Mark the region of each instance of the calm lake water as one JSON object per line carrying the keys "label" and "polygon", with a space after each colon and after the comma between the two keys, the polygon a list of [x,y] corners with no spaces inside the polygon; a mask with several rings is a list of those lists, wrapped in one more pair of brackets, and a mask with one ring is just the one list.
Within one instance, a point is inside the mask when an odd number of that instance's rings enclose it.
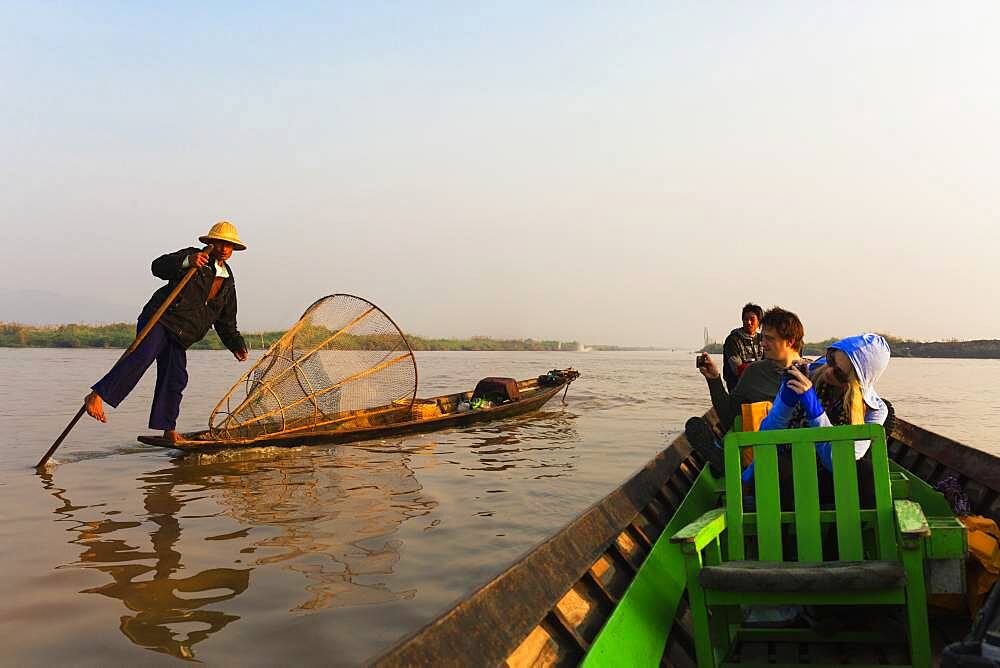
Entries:
{"label": "calm lake water", "polygon": [[[707,388],[688,353],[418,353],[422,397],[468,389],[488,374],[529,378],[554,367],[575,366],[583,375],[570,389],[566,407],[556,398],[540,412],[512,420],[431,434],[348,445],[256,450],[191,456],[137,444],[135,434],[144,433],[154,377],[152,370],[106,425],[83,420],[56,454],[59,465],[42,477],[30,469],[78,408],[87,389],[117,358],[121,351],[0,349],[0,435],[5,455],[0,462],[0,622],[5,665],[75,664],[177,665],[183,659],[245,665],[362,663],[446,610],[621,483],[676,436],[686,418],[709,407]],[[993,427],[1000,417],[1000,361],[895,359],[878,388],[905,419],[999,455]],[[201,429],[215,403],[245,369],[226,352],[189,352],[190,383],[179,427]]]}

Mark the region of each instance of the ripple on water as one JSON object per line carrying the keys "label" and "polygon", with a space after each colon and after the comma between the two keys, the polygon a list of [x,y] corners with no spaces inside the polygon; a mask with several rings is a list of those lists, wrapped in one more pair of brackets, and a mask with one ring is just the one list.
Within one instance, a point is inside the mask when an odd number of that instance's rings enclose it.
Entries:
{"label": "ripple on water", "polygon": [[[67,663],[89,655],[104,663],[174,663],[178,660],[262,663],[327,660],[358,664],[423,624],[500,571],[626,479],[679,433],[685,418],[708,407],[707,389],[686,354],[656,353],[540,354],[420,354],[421,376],[435,384],[425,394],[471,387],[479,377],[499,374],[527,377],[556,366],[574,365],[584,374],[571,388],[565,408],[558,398],[533,415],[472,428],[343,446],[253,449],[187,454],[135,445],[134,433],[144,431],[153,378],[146,378],[106,425],[83,421],[57,455],[61,465],[39,477],[27,472],[79,405],[81,392],[118,354],[114,351],[0,351],[6,373],[0,429],[7,439],[0,489],[1,572],[21,574],[8,580],[0,610],[5,622],[5,658],[12,663]],[[930,364],[924,360],[894,360],[879,386],[903,416],[971,444],[991,443],[986,426],[999,411],[991,393],[1000,378],[1000,365]],[[227,355],[192,351],[183,427],[198,427],[238,370]],[[45,380],[54,376],[66,380],[56,387]]]}

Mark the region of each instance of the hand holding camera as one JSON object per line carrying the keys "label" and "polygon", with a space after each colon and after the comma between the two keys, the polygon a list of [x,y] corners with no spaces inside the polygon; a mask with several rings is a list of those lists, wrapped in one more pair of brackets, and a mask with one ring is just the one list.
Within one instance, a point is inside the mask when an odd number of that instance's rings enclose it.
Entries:
{"label": "hand holding camera", "polygon": [[782,375],[782,381],[797,394],[801,395],[808,391],[812,386],[808,373],[808,362],[800,361],[791,365],[785,369]]}
{"label": "hand holding camera", "polygon": [[708,353],[699,353],[696,359],[696,366],[703,376],[707,379],[714,379],[720,377],[720,373],[711,357]]}

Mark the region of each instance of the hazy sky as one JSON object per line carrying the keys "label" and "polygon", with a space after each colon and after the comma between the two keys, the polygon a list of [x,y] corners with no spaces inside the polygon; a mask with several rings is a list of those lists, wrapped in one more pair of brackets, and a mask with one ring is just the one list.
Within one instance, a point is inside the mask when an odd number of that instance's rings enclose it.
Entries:
{"label": "hazy sky", "polygon": [[737,324],[744,301],[782,305],[802,315],[809,340],[876,329],[914,338],[1000,338],[998,239],[1000,192],[1000,2],[886,2],[396,3],[253,3],[8,2],[0,5],[0,226],[0,286],[9,292],[31,288],[112,305],[119,320],[132,319],[158,282],[148,272],[153,257],[192,244],[218,219],[233,220],[250,249],[235,258],[242,330],[286,327],[318,296],[336,292],[358,293],[381,305],[408,333],[576,339],[590,343],[697,346],[706,325],[719,340]]}

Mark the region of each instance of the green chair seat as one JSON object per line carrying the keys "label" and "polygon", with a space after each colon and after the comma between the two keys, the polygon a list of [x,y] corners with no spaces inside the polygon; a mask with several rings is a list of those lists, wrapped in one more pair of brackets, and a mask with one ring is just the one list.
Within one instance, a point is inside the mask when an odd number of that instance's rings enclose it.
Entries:
{"label": "green chair seat", "polygon": [[717,566],[705,566],[698,572],[699,581],[704,589],[740,592],[825,592],[877,590],[904,586],[906,582],[905,570],[898,561],[864,561],[824,562],[811,563],[803,562],[733,561]]}

